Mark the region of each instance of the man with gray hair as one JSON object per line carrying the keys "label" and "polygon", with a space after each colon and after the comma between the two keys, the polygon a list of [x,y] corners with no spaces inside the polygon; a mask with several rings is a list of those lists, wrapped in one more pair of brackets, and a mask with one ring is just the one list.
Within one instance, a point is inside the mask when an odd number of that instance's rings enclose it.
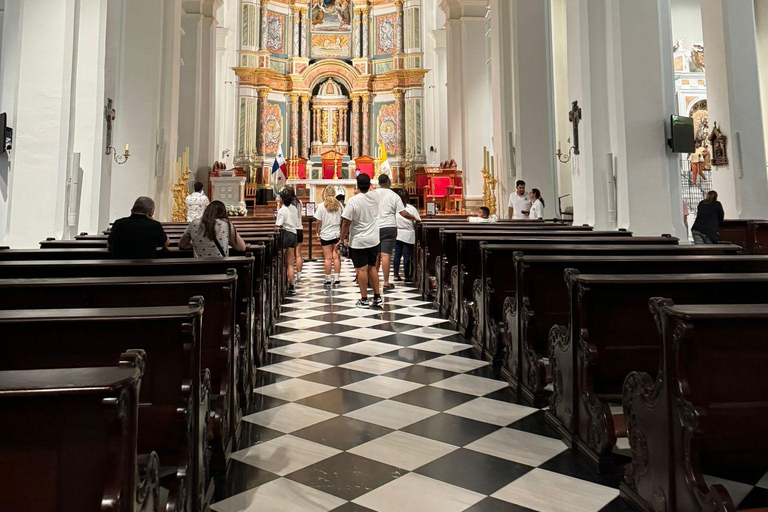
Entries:
{"label": "man with gray hair", "polygon": [[169,240],[160,223],[153,219],[155,205],[152,198],[144,196],[137,198],[132,208],[130,217],[121,218],[114,222],[108,239],[108,248],[113,258],[128,259],[145,259],[155,257],[157,248],[167,248]]}

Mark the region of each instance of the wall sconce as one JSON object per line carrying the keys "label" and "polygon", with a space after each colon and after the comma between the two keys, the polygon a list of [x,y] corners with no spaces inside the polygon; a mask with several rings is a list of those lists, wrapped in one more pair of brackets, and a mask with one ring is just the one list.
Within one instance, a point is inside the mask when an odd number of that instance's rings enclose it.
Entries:
{"label": "wall sconce", "polygon": [[112,145],[108,149],[107,154],[112,154],[115,162],[119,165],[121,165],[125,163],[131,155],[129,149],[129,144],[126,144],[124,153],[121,154],[117,154],[116,150]]}
{"label": "wall sconce", "polygon": [[[566,164],[571,160],[575,146],[573,145],[569,148],[565,154],[561,150],[559,141],[558,146],[556,153],[557,158],[561,163]],[[566,141],[570,144],[570,138]]]}

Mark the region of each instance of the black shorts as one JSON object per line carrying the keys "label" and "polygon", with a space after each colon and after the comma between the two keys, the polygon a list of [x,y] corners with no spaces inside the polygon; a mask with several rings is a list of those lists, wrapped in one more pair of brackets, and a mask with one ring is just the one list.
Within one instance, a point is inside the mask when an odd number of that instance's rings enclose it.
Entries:
{"label": "black shorts", "polygon": [[296,247],[296,234],[292,233],[288,231],[283,231],[283,249],[291,249]]}
{"label": "black shorts", "polygon": [[329,240],[322,240],[321,238],[321,246],[337,245],[340,240],[339,238],[335,238],[337,239]]}
{"label": "black shorts", "polygon": [[350,248],[350,257],[355,268],[358,269],[368,266],[375,267],[380,251],[380,244],[374,247],[362,249]]}
{"label": "black shorts", "polygon": [[296,239],[296,243],[297,245],[303,243],[303,229],[299,229],[301,230],[297,230]]}

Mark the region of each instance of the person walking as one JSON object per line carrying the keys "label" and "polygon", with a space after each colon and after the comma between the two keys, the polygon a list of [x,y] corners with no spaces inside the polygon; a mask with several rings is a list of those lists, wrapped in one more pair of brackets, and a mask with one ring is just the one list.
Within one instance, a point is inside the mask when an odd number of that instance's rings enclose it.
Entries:
{"label": "person walking", "polygon": [[245,243],[230,220],[223,202],[217,200],[210,203],[205,209],[200,219],[192,220],[179,241],[179,249],[193,249],[195,258],[223,258],[228,256],[230,247],[241,252],[246,250],[249,246]]}
{"label": "person walking", "polygon": [[377,271],[381,267],[383,278],[382,290],[395,289],[394,285],[389,282],[391,257],[396,245],[398,229],[397,219],[400,215],[411,222],[415,222],[416,218],[407,212],[402,200],[391,188],[391,181],[388,175],[382,173],[378,179],[380,187],[377,191],[379,203],[379,214],[378,218],[380,233],[381,252],[376,262]]}
{"label": "person walking", "polygon": [[286,296],[295,296],[295,275],[294,271],[298,225],[298,216],[296,212],[295,199],[292,188],[285,188],[279,193],[282,204],[277,214],[276,225],[282,229],[284,259],[289,286]]}
{"label": "person walking", "polygon": [[531,201],[525,190],[526,184],[523,180],[518,180],[516,183],[516,189],[510,196],[508,206],[508,215],[511,220],[527,220],[531,205]]}
{"label": "person walking", "polygon": [[[340,237],[337,248],[341,245],[348,235],[350,236],[349,249],[350,257],[356,270],[357,281],[361,296],[355,305],[360,308],[367,308],[371,306],[380,306],[383,302],[380,294],[379,281],[376,265],[380,250],[379,203],[379,195],[370,190],[371,185],[370,178],[367,174],[361,174],[356,177],[358,193],[348,200],[343,210]],[[367,288],[370,279],[374,294],[372,302],[368,302]]]}
{"label": "person walking", "polygon": [[186,197],[185,202],[187,209],[187,222],[191,222],[202,217],[203,213],[210,203],[209,199],[205,194],[203,190],[204,186],[202,182],[196,182],[194,185],[194,192]]}
{"label": "person walking", "polygon": [[538,188],[533,188],[529,194],[529,198],[531,202],[530,210],[529,215],[529,220],[544,220],[544,212],[545,204],[540,192]]}
{"label": "person walking", "polygon": [[297,238],[295,250],[296,283],[301,282],[303,265],[302,246],[304,237],[303,234],[303,206],[301,202],[295,194],[295,192],[291,187],[291,191],[293,195],[293,205],[295,209],[297,217]]}
{"label": "person walking", "polygon": [[[404,266],[404,279],[407,284],[413,281],[412,270],[412,256],[416,238],[414,222],[398,214],[397,219],[397,236],[395,248],[394,267],[394,280],[398,282],[402,280],[399,274],[401,259],[403,260]],[[414,206],[408,203],[409,197],[407,191],[400,189],[398,194],[404,205],[407,212],[418,221],[421,221],[418,211]]]}
{"label": "person walking", "polygon": [[709,191],[704,199],[699,204],[697,208],[696,218],[691,229],[693,239],[695,244],[717,244],[719,236],[719,228],[720,224],[724,219],[724,210],[721,203],[718,200],[718,195],[716,191]]}
{"label": "person walking", "polygon": [[342,206],[335,196],[335,186],[330,185],[325,188],[323,195],[323,203],[321,203],[314,214],[314,218],[318,220],[320,224],[318,231],[318,238],[320,241],[324,257],[324,263],[325,277],[324,286],[328,287],[339,285],[340,267],[340,256],[337,246],[340,240]]}

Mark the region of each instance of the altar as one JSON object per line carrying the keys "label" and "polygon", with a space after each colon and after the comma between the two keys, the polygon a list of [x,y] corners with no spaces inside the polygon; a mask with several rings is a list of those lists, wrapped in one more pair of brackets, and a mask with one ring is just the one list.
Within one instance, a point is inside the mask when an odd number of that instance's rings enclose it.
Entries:
{"label": "altar", "polygon": [[323,194],[326,187],[330,185],[337,187],[337,191],[336,195],[343,193],[347,199],[353,196],[356,186],[356,179],[321,179],[299,180],[289,180],[285,183],[296,191],[299,198],[304,202],[313,202],[317,205],[323,202]]}

